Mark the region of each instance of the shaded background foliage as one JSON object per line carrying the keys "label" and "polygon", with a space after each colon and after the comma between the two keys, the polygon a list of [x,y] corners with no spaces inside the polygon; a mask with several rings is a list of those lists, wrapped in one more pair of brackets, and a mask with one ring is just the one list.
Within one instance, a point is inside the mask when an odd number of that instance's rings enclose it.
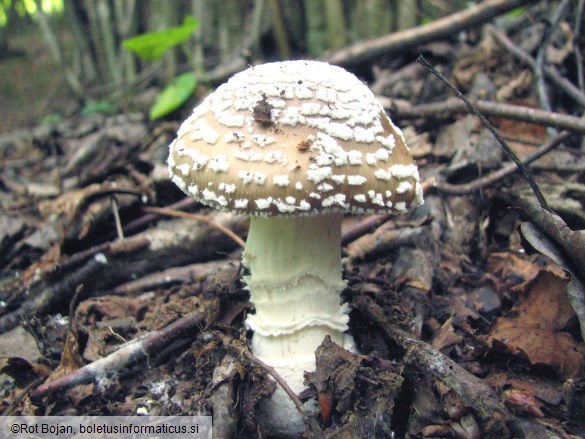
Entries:
{"label": "shaded background foliage", "polygon": [[[4,108],[29,106],[34,118],[22,116],[14,121],[19,125],[32,123],[36,120],[55,121],[82,108],[87,112],[112,112],[116,108],[127,106],[131,97],[143,92],[152,86],[164,86],[180,73],[192,71],[200,83],[222,79],[253,62],[306,57],[320,57],[329,50],[344,47],[352,43],[414,26],[444,16],[466,5],[463,0],[406,0],[398,2],[387,0],[332,0],[324,2],[309,0],[178,0],[170,2],[162,0],[2,0],[0,8],[0,58],[3,62],[0,75]],[[123,48],[123,40],[148,32],[159,31],[180,25],[187,14],[199,19],[199,25],[190,38],[179,46],[166,51],[162,59],[155,61],[143,60]],[[134,105],[143,106],[145,102],[138,100]],[[11,120],[17,115],[7,115]]]}

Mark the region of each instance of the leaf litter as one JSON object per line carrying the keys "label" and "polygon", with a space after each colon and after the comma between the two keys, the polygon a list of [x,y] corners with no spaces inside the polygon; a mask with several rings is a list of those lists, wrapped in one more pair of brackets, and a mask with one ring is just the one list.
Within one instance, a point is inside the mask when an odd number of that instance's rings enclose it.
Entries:
{"label": "leaf litter", "polygon": [[[528,110],[541,107],[534,85],[534,68],[517,51],[535,57],[545,36],[546,8],[529,9],[540,21],[521,20],[514,24],[471,28],[457,40],[435,42],[418,47],[471,99],[491,100],[487,115],[522,160],[552,141],[547,155],[529,166],[555,215],[525,202],[533,197],[527,183],[512,172],[494,175],[510,164],[477,118],[448,110],[453,98],[444,85],[402,52],[361,62],[371,85],[396,123],[405,128],[425,182],[426,206],[408,216],[371,222],[377,227],[362,229],[344,249],[345,300],[351,305],[351,327],[361,354],[347,352],[327,340],[319,349],[317,371],[307,371],[308,394],[322,403],[315,422],[325,437],[584,437],[585,375],[582,319],[567,300],[573,281],[583,282],[583,190],[582,128],[551,139],[547,127],[554,126],[554,116],[543,125],[531,122]],[[221,431],[226,437],[260,437],[253,408],[275,389],[265,370],[242,354],[248,345],[242,315],[252,307],[240,283],[239,247],[216,228],[190,220],[165,217],[143,206],[193,211],[245,238],[247,219],[209,212],[188,200],[168,181],[164,161],[178,122],[149,123],[143,113],[73,118],[53,127],[38,127],[0,137],[1,184],[0,215],[0,342],[15,328],[25,328],[38,343],[38,358],[19,359],[16,355],[1,360],[0,410],[6,413],[106,413],[120,415],[226,413]],[[584,111],[579,95],[565,87],[572,77],[573,51],[582,42],[571,38],[569,18],[554,40],[555,52],[544,69],[555,108],[545,115],[573,115],[572,126]],[[528,220],[560,251],[564,261],[544,256],[553,245],[537,245],[519,227]],[[444,107],[423,116],[403,111],[407,101],[412,109],[425,105]],[[125,239],[117,235],[111,197],[116,197]],[[497,103],[515,104],[515,120],[498,113]],[[69,367],[65,376],[41,384],[62,362]],[[68,312],[75,290],[84,284],[75,312]],[[149,354],[138,361],[131,355],[139,342]],[[99,376],[83,376],[89,365],[104,365]],[[363,220],[347,219],[348,227]]]}

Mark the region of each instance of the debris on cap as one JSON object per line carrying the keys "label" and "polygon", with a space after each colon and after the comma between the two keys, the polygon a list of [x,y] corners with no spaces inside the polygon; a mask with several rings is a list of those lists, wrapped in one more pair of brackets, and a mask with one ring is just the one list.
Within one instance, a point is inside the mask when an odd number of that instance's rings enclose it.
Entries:
{"label": "debris on cap", "polygon": [[400,129],[391,122],[367,86],[352,74],[339,67],[316,61],[301,60],[270,63],[256,66],[235,75],[200,103],[180,128],[177,137],[171,144],[168,162],[172,180],[187,194],[212,207],[248,215],[276,216],[281,215],[309,215],[332,212],[345,212],[357,214],[400,212],[422,204],[422,190],[417,169]]}

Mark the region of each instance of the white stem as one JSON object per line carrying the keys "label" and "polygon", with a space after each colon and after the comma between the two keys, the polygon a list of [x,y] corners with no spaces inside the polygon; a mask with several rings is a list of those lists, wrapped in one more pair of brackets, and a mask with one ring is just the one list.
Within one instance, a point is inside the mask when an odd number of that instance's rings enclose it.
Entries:
{"label": "white stem", "polygon": [[[257,313],[248,316],[246,324],[253,331],[252,350],[257,357],[274,368],[287,382],[293,391],[297,393],[303,390],[303,372],[315,368],[315,351],[326,335],[330,335],[332,340],[348,349],[354,350],[353,339],[346,333],[349,318],[347,305],[340,303],[340,293],[344,286],[340,256],[341,226],[342,214],[334,214],[311,217],[278,217],[274,218],[252,217],[243,262],[250,272],[245,280]],[[302,419],[287,395],[279,388],[270,401],[266,403],[259,417],[265,417],[274,434],[293,436],[303,429]]]}

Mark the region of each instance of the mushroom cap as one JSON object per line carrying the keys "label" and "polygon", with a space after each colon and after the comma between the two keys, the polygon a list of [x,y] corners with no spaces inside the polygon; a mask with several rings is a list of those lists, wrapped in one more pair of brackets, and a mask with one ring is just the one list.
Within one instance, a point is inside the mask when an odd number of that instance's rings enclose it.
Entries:
{"label": "mushroom cap", "polygon": [[274,216],[281,215],[311,215],[329,212],[344,212],[360,214],[400,212],[422,203],[422,192],[417,169],[400,129],[394,126],[369,88],[354,75],[341,68],[322,62],[301,60],[270,63],[252,67],[235,75],[203,100],[179,129],[177,137],[171,144],[168,162],[171,178],[185,193],[214,208],[250,215]]}

